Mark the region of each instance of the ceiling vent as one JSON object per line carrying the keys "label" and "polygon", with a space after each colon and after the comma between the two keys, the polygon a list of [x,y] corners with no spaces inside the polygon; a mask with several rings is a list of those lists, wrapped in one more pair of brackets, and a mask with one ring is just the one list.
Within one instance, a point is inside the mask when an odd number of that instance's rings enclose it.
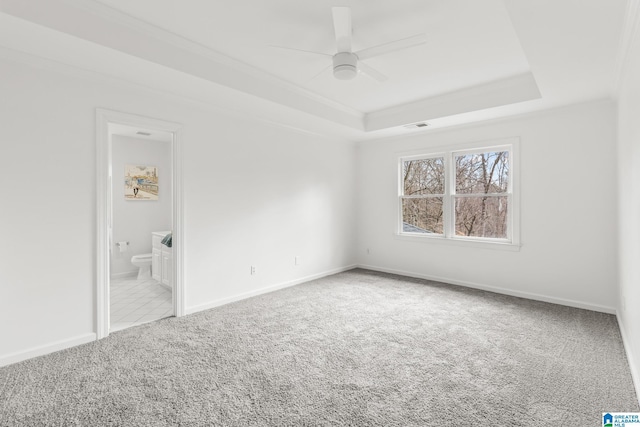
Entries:
{"label": "ceiling vent", "polygon": [[138,131],[137,130],[136,134],[146,136],[151,136],[151,133],[148,132]]}
{"label": "ceiling vent", "polygon": [[425,122],[421,122],[417,123],[409,124],[403,126],[404,128],[411,129],[418,129],[425,128],[430,125],[429,124]]}

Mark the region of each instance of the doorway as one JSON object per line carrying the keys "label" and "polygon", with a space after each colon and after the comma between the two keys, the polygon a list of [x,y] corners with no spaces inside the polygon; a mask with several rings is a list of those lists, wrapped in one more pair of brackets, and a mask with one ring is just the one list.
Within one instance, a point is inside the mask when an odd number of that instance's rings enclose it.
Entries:
{"label": "doorway", "polygon": [[[184,294],[182,272],[182,206],[180,124],[110,110],[98,109],[96,113],[97,169],[97,231],[96,330],[98,339],[108,336],[109,332],[169,315],[184,316]],[[156,230],[140,230],[123,223],[122,212],[142,216],[162,206],[167,211],[157,218]],[[155,152],[162,142],[166,148],[167,162],[158,168],[163,158],[154,159],[149,150]],[[124,147],[134,147],[152,160],[147,162],[129,153],[123,156]]]}

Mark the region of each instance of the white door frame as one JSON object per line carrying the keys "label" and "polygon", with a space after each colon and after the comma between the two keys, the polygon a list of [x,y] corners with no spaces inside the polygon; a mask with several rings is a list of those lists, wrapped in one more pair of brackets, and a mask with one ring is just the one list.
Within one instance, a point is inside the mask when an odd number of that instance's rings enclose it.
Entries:
{"label": "white door frame", "polygon": [[173,282],[173,305],[175,317],[179,317],[185,315],[185,306],[183,274],[183,253],[184,255],[182,184],[181,153],[182,139],[181,135],[182,125],[175,123],[121,112],[98,108],[96,114],[96,232],[96,326],[97,340],[109,336],[109,316],[110,246],[109,226],[112,222],[111,189],[111,140],[108,128],[110,123],[158,130],[172,133],[172,211]]}

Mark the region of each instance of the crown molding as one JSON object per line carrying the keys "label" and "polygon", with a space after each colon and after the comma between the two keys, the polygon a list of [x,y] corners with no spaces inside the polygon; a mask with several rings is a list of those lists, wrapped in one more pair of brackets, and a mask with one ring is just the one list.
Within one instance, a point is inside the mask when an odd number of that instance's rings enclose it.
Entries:
{"label": "crown molding", "polygon": [[536,99],[542,97],[534,78],[530,72],[519,75],[427,98],[414,102],[370,113],[365,116],[365,130],[368,132],[406,124],[449,116]]}
{"label": "crown molding", "polygon": [[512,114],[486,117],[471,121],[463,121],[445,125],[441,127],[428,127],[411,133],[383,136],[376,138],[365,139],[357,141],[357,145],[368,144],[385,144],[389,143],[393,144],[403,141],[410,141],[416,137],[421,138],[425,135],[440,135],[470,129],[477,129],[488,126],[493,126],[520,120],[535,119],[558,115],[566,112],[570,112],[578,108],[587,108],[591,106],[607,106],[613,109],[615,108],[615,101],[608,97],[585,100],[573,103],[552,106],[542,105],[537,109],[525,110]]}
{"label": "crown molding", "polygon": [[612,96],[615,100],[619,94],[620,87],[629,58],[629,54],[632,47],[634,37],[640,26],[640,0],[627,0],[627,4],[624,22],[618,48],[612,85],[611,90]]}

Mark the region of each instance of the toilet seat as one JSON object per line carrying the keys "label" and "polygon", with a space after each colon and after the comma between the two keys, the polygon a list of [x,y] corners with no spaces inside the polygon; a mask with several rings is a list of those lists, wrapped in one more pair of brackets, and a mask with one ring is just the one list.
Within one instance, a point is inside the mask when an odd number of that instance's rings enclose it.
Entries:
{"label": "toilet seat", "polygon": [[142,261],[151,260],[152,256],[151,252],[147,254],[143,254],[135,255],[131,258],[132,263],[134,261]]}

